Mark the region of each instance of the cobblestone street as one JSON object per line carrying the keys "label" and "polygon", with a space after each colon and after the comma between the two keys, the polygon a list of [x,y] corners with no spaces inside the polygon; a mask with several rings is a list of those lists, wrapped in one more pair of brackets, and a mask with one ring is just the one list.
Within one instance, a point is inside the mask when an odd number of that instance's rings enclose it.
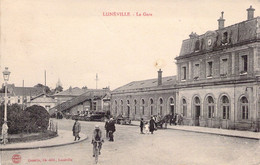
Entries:
{"label": "cobblestone street", "polygon": [[[143,135],[139,133],[139,127],[135,126],[116,125],[115,142],[110,142],[105,139],[98,164],[110,165],[133,164],[154,164],[185,165],[196,164],[200,165],[219,164],[232,164],[236,165],[241,164],[256,165],[260,164],[260,148],[259,141],[246,139],[204,134],[167,129],[157,131],[152,135]],[[21,154],[21,164],[77,164],[81,165],[94,164],[94,159],[92,156],[92,147],[90,138],[89,139],[80,143],[58,147],[29,150],[7,151],[2,151],[1,155],[3,164],[12,164],[12,156],[15,154]],[[82,129],[82,133],[86,133],[90,137],[91,137],[92,130],[97,122],[85,122],[81,121]],[[72,120],[63,119],[58,121],[60,130],[70,130],[73,124]],[[97,123],[104,129],[104,123]],[[75,139],[71,136],[72,141]]]}

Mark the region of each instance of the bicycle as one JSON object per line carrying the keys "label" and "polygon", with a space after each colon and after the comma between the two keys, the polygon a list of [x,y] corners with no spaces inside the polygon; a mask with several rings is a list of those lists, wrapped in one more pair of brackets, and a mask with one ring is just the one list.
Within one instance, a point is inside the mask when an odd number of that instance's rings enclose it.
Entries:
{"label": "bicycle", "polygon": [[98,162],[98,157],[100,152],[99,147],[99,145],[102,145],[98,143],[102,143],[102,141],[95,141],[91,143],[94,145],[95,145],[95,149],[94,153],[95,161],[96,165]]}

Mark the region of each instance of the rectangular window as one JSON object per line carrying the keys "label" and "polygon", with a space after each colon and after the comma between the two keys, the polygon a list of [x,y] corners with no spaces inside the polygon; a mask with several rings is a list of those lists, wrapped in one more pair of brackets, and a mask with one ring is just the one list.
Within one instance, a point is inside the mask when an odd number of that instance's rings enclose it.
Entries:
{"label": "rectangular window", "polygon": [[240,65],[241,69],[240,67],[241,73],[240,71],[241,74],[246,73],[247,73],[248,69],[248,56],[247,55],[243,55],[242,57],[241,55],[241,67]]}
{"label": "rectangular window", "polygon": [[199,64],[195,64],[194,69],[194,79],[198,79],[200,74],[200,65]]}
{"label": "rectangular window", "polygon": [[186,67],[182,67],[182,80],[186,80],[187,76],[187,72]]}
{"label": "rectangular window", "polygon": [[142,115],[144,115],[144,106],[142,106]]}
{"label": "rectangular window", "polygon": [[211,60],[209,63],[208,61],[207,73],[207,77],[212,77],[213,73],[213,63]]}
{"label": "rectangular window", "polygon": [[221,61],[220,72],[221,77],[222,76],[226,76],[228,73],[228,59],[222,59]]}
{"label": "rectangular window", "polygon": [[208,118],[211,118],[211,106],[208,106]]}

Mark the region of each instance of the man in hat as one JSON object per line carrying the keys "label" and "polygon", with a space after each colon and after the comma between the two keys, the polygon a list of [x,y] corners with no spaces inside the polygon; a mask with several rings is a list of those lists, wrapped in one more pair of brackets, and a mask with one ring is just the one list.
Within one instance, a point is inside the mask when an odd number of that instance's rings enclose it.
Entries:
{"label": "man in hat", "polygon": [[116,131],[115,127],[115,123],[113,119],[114,118],[111,118],[108,124],[109,137],[109,141],[114,141],[114,137],[113,133]]}
{"label": "man in hat", "polygon": [[81,127],[80,123],[79,123],[77,118],[76,117],[75,122],[72,129],[73,133],[74,138],[75,137],[74,141],[76,141],[77,137],[79,141],[80,139],[79,132],[81,131]]}

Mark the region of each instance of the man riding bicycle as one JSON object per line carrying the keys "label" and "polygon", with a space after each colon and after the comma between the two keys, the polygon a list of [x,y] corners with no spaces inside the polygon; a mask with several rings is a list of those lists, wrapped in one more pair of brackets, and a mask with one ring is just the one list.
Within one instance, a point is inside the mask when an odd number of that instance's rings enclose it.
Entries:
{"label": "man riding bicycle", "polygon": [[102,137],[102,132],[98,125],[96,125],[94,130],[93,133],[92,139],[93,149],[93,157],[95,157],[95,150],[98,144],[99,151],[99,155],[102,153],[100,152],[102,147],[102,142],[104,142],[103,138]]}

